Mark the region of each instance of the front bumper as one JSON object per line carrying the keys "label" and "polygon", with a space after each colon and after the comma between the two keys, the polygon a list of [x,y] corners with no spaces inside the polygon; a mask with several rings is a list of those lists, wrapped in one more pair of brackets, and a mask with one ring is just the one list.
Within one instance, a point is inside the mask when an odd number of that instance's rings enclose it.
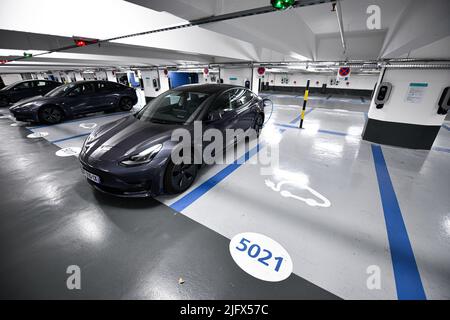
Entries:
{"label": "front bumper", "polygon": [[165,170],[165,162],[161,163],[153,164],[149,166],[129,167],[123,167],[111,162],[106,162],[87,160],[80,156],[80,161],[82,169],[96,175],[100,178],[100,183],[87,179],[90,185],[100,192],[115,196],[132,198],[153,197],[164,193],[163,186],[163,178]]}
{"label": "front bumper", "polygon": [[18,121],[22,121],[27,122],[29,121],[33,122],[37,122],[39,121],[37,113],[30,110],[25,111],[21,111],[13,110],[10,109],[10,112],[13,117]]}

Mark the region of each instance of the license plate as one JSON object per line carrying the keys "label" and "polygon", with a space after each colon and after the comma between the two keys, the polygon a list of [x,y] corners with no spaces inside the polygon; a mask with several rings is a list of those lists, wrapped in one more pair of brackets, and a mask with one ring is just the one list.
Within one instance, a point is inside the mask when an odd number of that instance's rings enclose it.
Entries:
{"label": "license plate", "polygon": [[90,180],[97,183],[100,183],[100,177],[87,171],[83,169],[82,168],[82,172],[85,177]]}

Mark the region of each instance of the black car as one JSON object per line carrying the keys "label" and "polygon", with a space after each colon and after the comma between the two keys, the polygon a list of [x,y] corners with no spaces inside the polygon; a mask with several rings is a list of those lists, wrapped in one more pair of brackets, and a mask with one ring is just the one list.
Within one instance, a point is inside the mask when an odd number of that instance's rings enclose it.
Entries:
{"label": "black car", "polygon": [[27,80],[14,83],[5,87],[0,90],[0,107],[8,106],[9,104],[14,103],[25,98],[36,96],[43,95],[63,84],[55,81],[45,80]]}
{"label": "black car", "polygon": [[196,163],[173,163],[172,152],[178,143],[170,138],[174,130],[182,128],[192,133],[195,127],[194,121],[200,121],[204,130],[213,128],[223,132],[227,129],[242,129],[242,131],[253,128],[258,135],[264,123],[264,100],[245,88],[221,84],[181,86],[162,94],[150,102],[137,113],[99,127],[92,132],[85,141],[79,157],[83,172],[92,186],[103,192],[124,197],[144,197],[167,193],[180,193],[189,188],[195,179],[200,166]]}
{"label": "black car", "polygon": [[134,89],[114,82],[104,81],[80,81],[62,85],[42,96],[25,99],[14,105],[9,109],[11,113],[17,120],[22,121],[40,122],[48,124],[55,124],[73,116],[78,115],[102,111],[112,111],[116,110],[129,111],[137,103],[138,99]]}

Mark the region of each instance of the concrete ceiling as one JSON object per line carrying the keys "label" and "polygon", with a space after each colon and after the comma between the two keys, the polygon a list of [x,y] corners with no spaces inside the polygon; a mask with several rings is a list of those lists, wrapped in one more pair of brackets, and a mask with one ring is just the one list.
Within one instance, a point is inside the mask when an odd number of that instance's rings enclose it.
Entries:
{"label": "concrete ceiling", "polygon": [[[371,60],[390,58],[450,59],[450,21],[447,16],[450,11],[450,0],[341,0],[344,35],[348,50],[343,53],[336,13],[331,11],[331,3],[321,4],[198,26],[116,40],[112,42],[60,52],[1,65],[0,72],[13,71],[32,67],[47,70],[53,67],[114,66],[144,66],[245,61],[281,61],[310,60],[314,61]],[[73,44],[72,36],[79,36],[103,39],[186,23],[195,19],[267,6],[269,0],[128,0],[77,0],[76,11],[71,0],[1,0],[0,5],[0,59],[12,59],[1,49],[16,50],[13,55],[28,50],[48,50]],[[368,30],[366,23],[368,5],[377,4],[381,10],[381,30]]]}

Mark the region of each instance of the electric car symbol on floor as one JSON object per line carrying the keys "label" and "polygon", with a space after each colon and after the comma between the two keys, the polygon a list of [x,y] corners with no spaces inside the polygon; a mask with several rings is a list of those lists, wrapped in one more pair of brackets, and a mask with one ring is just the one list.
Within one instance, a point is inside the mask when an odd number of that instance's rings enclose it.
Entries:
{"label": "electric car symbol on floor", "polygon": [[[274,191],[279,192],[282,197],[288,198],[292,198],[296,200],[304,202],[308,205],[313,207],[317,206],[318,207],[330,207],[331,203],[328,199],[315,190],[305,184],[294,181],[281,181],[276,184],[272,181],[266,178],[265,182],[266,186]],[[284,186],[288,186],[288,185],[292,186],[300,190],[306,190],[319,199],[319,201],[313,198],[307,198],[299,196],[294,194],[290,191],[282,188]]]}
{"label": "electric car symbol on floor", "polygon": [[12,115],[19,121],[23,121],[40,122],[48,124],[55,124],[73,116],[90,113],[104,111],[112,111],[116,110],[129,111],[137,102],[138,98],[134,89],[114,82],[102,81],[79,81],[60,86],[44,95],[21,100],[9,109]]}
{"label": "electric car symbol on floor", "polygon": [[137,113],[110,123],[97,127],[85,141],[79,157],[84,175],[93,187],[103,192],[125,197],[140,197],[153,196],[164,193],[179,193],[188,189],[195,179],[200,165],[183,163],[175,164],[171,158],[172,150],[179,144],[171,140],[172,132],[181,127],[193,133],[195,121],[201,121],[203,129],[214,128],[223,132],[227,129],[239,129],[246,130],[252,127],[258,134],[262,128],[264,120],[264,100],[245,88],[222,84],[208,84],[206,85],[187,85],[165,92],[153,100]]}

